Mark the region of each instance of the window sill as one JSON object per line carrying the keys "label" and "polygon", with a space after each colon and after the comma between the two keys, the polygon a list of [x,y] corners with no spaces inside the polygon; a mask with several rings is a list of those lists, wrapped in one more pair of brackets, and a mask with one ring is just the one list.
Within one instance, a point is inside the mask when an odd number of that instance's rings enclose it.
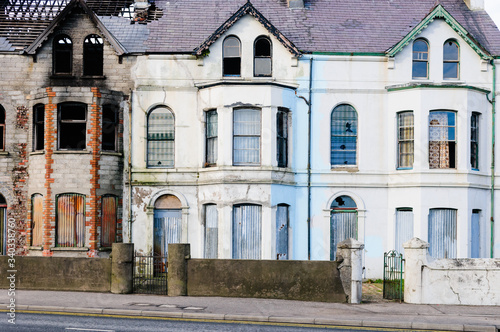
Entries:
{"label": "window sill", "polygon": [[50,250],[55,251],[81,251],[81,252],[85,251],[89,251],[89,248],[87,247],[51,247]]}
{"label": "window sill", "polygon": [[110,252],[112,251],[112,247],[101,247],[97,249],[99,250],[97,251],[104,252]]}
{"label": "window sill", "polygon": [[84,150],[57,150],[52,153],[56,154],[90,154],[90,151]]}
{"label": "window sill", "polygon": [[399,167],[395,169],[399,171],[400,170],[413,170],[413,168],[411,167]]}
{"label": "window sill", "polygon": [[53,74],[49,77],[52,79],[75,79],[76,77],[74,75],[68,74]]}
{"label": "window sill", "polygon": [[340,171],[355,172],[359,172],[358,166],[354,165],[352,166],[333,166],[331,167],[331,171],[336,171],[334,172]]}
{"label": "window sill", "polygon": [[28,250],[33,251],[42,251],[43,249],[43,247],[31,246],[30,247],[29,245]]}
{"label": "window sill", "polygon": [[119,152],[107,151],[101,151],[101,155],[105,155],[114,156],[122,157],[123,155],[123,154]]}
{"label": "window sill", "polygon": [[9,152],[7,151],[0,151],[0,156],[8,156],[9,154]]}
{"label": "window sill", "polygon": [[84,75],[80,78],[84,79],[88,79],[105,80],[106,78],[106,76],[102,75],[98,75],[94,76],[90,75]]}
{"label": "window sill", "polygon": [[45,151],[41,150],[43,151],[34,151],[29,153],[30,156],[35,155],[44,155],[45,153]]}

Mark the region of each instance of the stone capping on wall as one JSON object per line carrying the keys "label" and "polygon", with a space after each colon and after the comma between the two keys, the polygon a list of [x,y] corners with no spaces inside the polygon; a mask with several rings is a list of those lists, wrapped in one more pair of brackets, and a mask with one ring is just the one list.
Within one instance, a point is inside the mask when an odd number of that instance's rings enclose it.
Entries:
{"label": "stone capping on wall", "polygon": [[404,277],[405,281],[404,294],[405,302],[419,304],[443,304],[466,305],[500,305],[500,268],[500,259],[467,258],[451,259],[434,259],[428,254],[429,243],[418,238],[414,238],[403,244],[406,256],[405,261]]}

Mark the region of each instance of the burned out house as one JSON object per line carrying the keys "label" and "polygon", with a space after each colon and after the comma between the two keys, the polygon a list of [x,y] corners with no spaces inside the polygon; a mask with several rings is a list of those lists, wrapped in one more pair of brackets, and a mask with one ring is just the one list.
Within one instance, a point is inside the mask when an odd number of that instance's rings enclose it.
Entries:
{"label": "burned out house", "polygon": [[499,257],[500,230],[494,224],[499,198],[495,160],[495,103],[500,32],[485,11],[481,0],[454,0],[388,1],[292,0],[48,1],[3,1],[0,13],[0,62],[3,66],[0,96],[0,213],[4,233],[7,218],[16,219],[18,254],[106,256],[112,241],[134,242],[137,254],[167,254],[167,243],[190,242],[193,257],[211,258],[333,260],[337,243],[350,236],[365,244],[364,257],[367,277],[381,276],[383,251],[401,248],[402,243],[414,236],[429,240],[434,257]]}

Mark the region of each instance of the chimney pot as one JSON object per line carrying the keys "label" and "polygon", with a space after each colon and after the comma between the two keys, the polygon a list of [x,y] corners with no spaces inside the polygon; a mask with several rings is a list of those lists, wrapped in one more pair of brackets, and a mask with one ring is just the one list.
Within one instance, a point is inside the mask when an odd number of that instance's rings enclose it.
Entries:
{"label": "chimney pot", "polygon": [[304,8],[304,1],[302,0],[287,0],[288,4],[288,7],[292,9],[297,9]]}
{"label": "chimney pot", "polygon": [[485,9],[484,4],[484,0],[464,0],[469,9],[473,11],[479,10],[483,10]]}

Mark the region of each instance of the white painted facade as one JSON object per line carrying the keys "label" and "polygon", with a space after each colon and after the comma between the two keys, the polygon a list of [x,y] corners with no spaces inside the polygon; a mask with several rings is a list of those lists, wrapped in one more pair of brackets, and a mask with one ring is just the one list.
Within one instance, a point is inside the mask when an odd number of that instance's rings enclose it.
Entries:
{"label": "white painted facade", "polygon": [[[205,231],[203,204],[216,204],[218,212],[218,258],[232,258],[233,210],[236,204],[256,204],[261,206],[262,241],[260,251],[262,259],[276,259],[276,209],[278,204],[289,204],[289,259],[308,260],[308,175],[308,106],[300,96],[312,103],[310,260],[330,260],[330,233],[331,203],[339,196],[350,196],[357,205],[357,239],[364,244],[365,278],[382,277],[383,253],[395,248],[395,214],[397,208],[413,208],[413,235],[427,240],[429,210],[433,208],[457,209],[457,257],[471,257],[471,210],[480,210],[480,256],[490,256],[491,144],[491,105],[485,96],[492,88],[492,66],[484,60],[442,19],[436,19],[416,37],[429,41],[429,80],[412,80],[412,41],[392,58],[385,55],[304,55],[297,59],[263,26],[249,14],[238,21],[209,48],[211,54],[201,59],[188,55],[140,55],[132,71],[135,87],[132,95],[131,148],[132,201],[124,199],[125,210],[131,209],[132,226],[124,231],[124,238],[134,243],[138,252],[152,253],[154,206],[156,199],[165,194],[175,195],[182,203],[182,241],[191,243],[191,255],[195,258],[204,256]],[[147,114],[159,104],[168,107],[175,117],[175,143],[174,168],[147,168]],[[233,112],[240,107],[261,109],[260,166],[233,166]],[[429,112],[433,110],[448,110],[456,113],[456,168],[429,169]],[[340,104],[352,105],[358,114],[358,130],[356,166],[331,166],[331,113]],[[414,161],[412,169],[398,170],[397,114],[402,111],[414,111]],[[272,77],[253,77],[253,44],[258,36],[266,36],[272,41]],[[241,77],[222,76],[222,43],[227,36],[236,36],[241,42]],[[218,156],[216,166],[205,167],[205,141],[206,114],[207,110],[218,110]],[[289,110],[288,127],[288,168],[277,167],[276,114],[279,107]],[[460,46],[460,80],[443,80],[443,43],[451,38]],[[472,170],[470,163],[470,120],[472,112],[479,112],[479,170]],[[500,258],[500,241],[495,241],[494,256]],[[313,67],[310,99],[309,82],[311,61]],[[494,237],[500,240],[500,229],[496,227]],[[496,193],[496,202],[499,207],[500,193]]]}

